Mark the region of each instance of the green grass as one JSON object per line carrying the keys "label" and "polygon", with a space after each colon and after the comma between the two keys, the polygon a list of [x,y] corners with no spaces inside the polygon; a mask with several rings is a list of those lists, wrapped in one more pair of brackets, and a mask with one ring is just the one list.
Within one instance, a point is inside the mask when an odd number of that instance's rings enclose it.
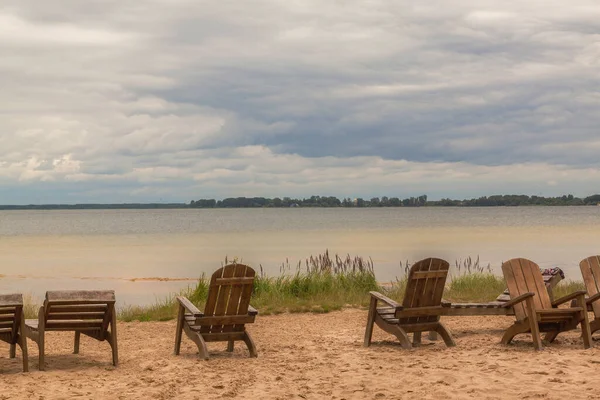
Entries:
{"label": "green grass", "polygon": [[505,290],[506,286],[503,278],[489,273],[475,272],[452,277],[448,286],[445,291],[444,296],[445,299],[452,302],[486,302],[495,300],[497,296]]}
{"label": "green grass", "polygon": [[[378,291],[397,301],[402,302],[406,288],[407,281],[406,277],[409,267],[407,263],[402,276],[391,282],[380,284],[376,280],[372,261],[359,257],[331,258],[327,251],[315,257],[311,257],[293,267],[287,261],[281,265],[279,277],[270,277],[263,273],[262,266],[255,280],[251,304],[258,309],[261,315],[308,312],[325,313],[348,307],[367,307],[369,300],[369,291]],[[444,299],[453,302],[485,302],[492,301],[505,290],[504,278],[491,274],[491,267],[480,267],[478,258],[474,262],[469,258],[464,261],[456,262],[452,268],[444,293]],[[209,278],[203,275],[194,286],[189,287],[176,294],[157,300],[150,306],[129,306],[119,309],[119,319],[125,321],[162,321],[174,319],[177,313],[176,296],[181,295],[186,297],[202,311],[207,297],[209,286]],[[585,290],[583,282],[563,281],[553,290],[555,299],[578,290]],[[36,318],[40,302],[32,296],[25,296],[25,313],[27,318]]]}

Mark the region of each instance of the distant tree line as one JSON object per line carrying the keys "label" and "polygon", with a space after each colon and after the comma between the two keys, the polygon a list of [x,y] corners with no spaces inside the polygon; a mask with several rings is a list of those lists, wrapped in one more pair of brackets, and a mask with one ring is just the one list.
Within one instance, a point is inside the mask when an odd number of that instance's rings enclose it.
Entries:
{"label": "distant tree line", "polygon": [[308,198],[295,198],[285,197],[281,198],[247,197],[227,198],[222,200],[208,199],[192,200],[188,206],[192,208],[257,208],[272,207],[276,208],[285,207],[410,207],[433,206],[484,207],[495,206],[563,206],[595,205],[600,203],[600,194],[595,195],[584,198],[578,198],[570,194],[558,197],[550,197],[519,195],[501,195],[487,196],[466,200],[455,200],[447,198],[436,201],[428,201],[427,195],[402,199],[395,197],[375,197],[370,199],[356,198],[340,198],[329,196],[312,196]]}
{"label": "distant tree line", "polygon": [[312,196],[308,198],[295,198],[285,197],[281,198],[249,197],[226,198],[221,200],[209,199],[192,200],[189,204],[183,203],[140,203],[108,204],[53,204],[31,205],[0,205],[0,210],[54,210],[101,209],[171,209],[194,208],[273,208],[296,207],[355,207],[359,208],[374,207],[400,207],[445,206],[468,207],[519,206],[569,206],[600,205],[600,193],[584,198],[579,198],[569,194],[557,197],[550,197],[519,195],[494,195],[465,200],[457,200],[446,198],[436,201],[428,200],[426,195],[401,199],[397,197],[374,197],[370,199],[358,198],[339,198],[331,196]]}
{"label": "distant tree line", "polygon": [[116,204],[44,204],[36,205],[32,204],[28,205],[0,205],[0,210],[71,210],[94,209],[171,209],[188,208],[189,206],[185,203],[124,203],[120,204],[114,203]]}
{"label": "distant tree line", "polygon": [[600,195],[598,194],[584,198],[578,198],[570,194],[557,197],[548,197],[520,195],[501,195],[485,196],[474,199],[466,200],[453,200],[448,198],[433,202],[429,202],[428,205],[435,206],[462,206],[466,207],[473,206],[483,207],[492,206],[568,206],[595,205],[600,204]]}
{"label": "distant tree line", "polygon": [[253,208],[272,207],[276,208],[287,207],[399,207],[404,206],[408,207],[423,206],[427,205],[427,196],[423,195],[418,197],[412,197],[400,200],[397,196],[389,198],[385,196],[381,198],[376,197],[369,200],[361,198],[342,198],[341,200],[336,197],[330,196],[312,196],[308,198],[294,198],[286,197],[280,198],[248,197],[226,198],[222,200],[207,199],[193,200],[190,203],[190,207],[195,208]]}

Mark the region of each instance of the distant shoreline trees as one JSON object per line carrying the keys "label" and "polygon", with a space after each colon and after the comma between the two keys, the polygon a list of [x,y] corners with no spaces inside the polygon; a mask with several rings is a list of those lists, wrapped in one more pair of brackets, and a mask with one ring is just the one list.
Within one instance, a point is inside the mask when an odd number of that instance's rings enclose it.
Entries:
{"label": "distant shoreline trees", "polygon": [[600,194],[595,195],[584,198],[578,198],[570,194],[557,197],[550,197],[519,195],[500,195],[486,196],[465,200],[456,200],[445,198],[438,201],[431,201],[427,199],[427,195],[402,199],[395,197],[375,197],[370,199],[356,198],[344,198],[340,199],[330,196],[312,196],[308,198],[293,198],[287,197],[279,198],[249,197],[226,198],[222,200],[208,199],[192,200],[189,205],[190,208],[274,208],[297,207],[354,207],[358,208],[373,207],[418,207],[427,206],[480,207],[509,206],[572,206],[595,205],[600,204]]}
{"label": "distant shoreline trees", "polygon": [[550,197],[519,195],[497,195],[461,200],[445,198],[435,201],[428,200],[427,195],[401,199],[397,197],[374,197],[370,199],[358,198],[339,198],[332,196],[313,196],[306,198],[277,197],[273,198],[257,197],[246,197],[226,198],[221,200],[209,199],[192,200],[189,204],[185,203],[136,203],[114,204],[53,204],[31,205],[0,205],[0,210],[71,210],[94,209],[173,209],[196,208],[287,208],[291,207],[334,208],[338,207],[351,208],[396,207],[443,207],[447,206],[458,207],[536,206],[571,206],[600,205],[600,193],[580,199],[570,194],[557,197]]}

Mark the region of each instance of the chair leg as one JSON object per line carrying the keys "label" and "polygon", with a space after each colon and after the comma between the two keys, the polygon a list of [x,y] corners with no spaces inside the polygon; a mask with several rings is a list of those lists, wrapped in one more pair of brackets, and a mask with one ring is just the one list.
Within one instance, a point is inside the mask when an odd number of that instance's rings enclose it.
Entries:
{"label": "chair leg", "polygon": [[38,369],[41,371],[45,370],[45,332],[42,330],[40,330],[37,345],[38,343],[39,356]]}
{"label": "chair leg", "polygon": [[437,327],[436,332],[440,334],[440,335],[444,341],[447,347],[452,347],[456,346],[456,344],[449,330],[440,322]]}
{"label": "chair leg", "polygon": [[586,349],[590,348],[592,345],[592,341],[591,330],[587,314],[587,310],[583,312],[584,317],[582,321],[580,322],[584,347]]}
{"label": "chair leg", "polygon": [[377,299],[372,296],[370,303],[367,322],[365,331],[364,342],[364,347],[369,347],[371,343],[372,334],[377,310],[376,311],[377,303]]}
{"label": "chair leg", "polygon": [[508,345],[517,334],[524,333],[528,331],[529,327],[528,323],[521,322],[517,322],[509,327],[505,332],[501,340],[501,344]]}
{"label": "chair leg", "polygon": [[422,332],[414,332],[413,335],[413,343],[412,341],[413,346],[417,346],[421,344],[422,340]]}
{"label": "chair leg", "polygon": [[401,346],[405,349],[412,349],[413,347],[407,333],[400,326],[396,325],[391,329],[391,333],[395,335],[398,339],[400,342]]}
{"label": "chair leg", "polygon": [[255,344],[250,335],[248,331],[244,331],[244,335],[243,340],[246,344],[248,348],[250,355],[250,357],[257,357],[257,350]]}
{"label": "chair leg", "polygon": [[233,352],[234,348],[234,342],[235,341],[232,340],[228,341],[227,350],[229,352]]}
{"label": "chair leg", "polygon": [[530,330],[532,337],[535,350],[542,350],[542,345],[537,318],[537,315],[535,311],[535,307],[534,302],[532,297],[526,299],[526,305]]}
{"label": "chair leg", "polygon": [[14,358],[16,357],[16,344],[12,343],[10,345],[9,354],[9,358],[13,359]]}
{"label": "chair leg", "polygon": [[29,371],[28,366],[28,356],[27,341],[25,336],[24,333],[20,335],[18,343],[21,349],[23,361],[23,372],[27,372]]}
{"label": "chair leg", "polygon": [[118,352],[117,329],[117,318],[115,310],[113,309],[111,318],[110,331],[110,342],[112,353],[113,364],[115,367],[118,366]]}
{"label": "chair leg", "polygon": [[185,316],[185,310],[183,306],[179,305],[179,308],[177,322],[175,340],[174,352],[175,356],[180,354],[180,350],[182,338],[184,320]]}
{"label": "chair leg", "polygon": [[74,342],[74,354],[79,354],[80,344],[80,337],[81,333],[79,331],[75,331]]}
{"label": "chair leg", "polygon": [[200,332],[193,331],[184,323],[184,331],[189,338],[196,344],[198,349],[200,358],[207,360],[209,359],[209,355],[206,344]]}

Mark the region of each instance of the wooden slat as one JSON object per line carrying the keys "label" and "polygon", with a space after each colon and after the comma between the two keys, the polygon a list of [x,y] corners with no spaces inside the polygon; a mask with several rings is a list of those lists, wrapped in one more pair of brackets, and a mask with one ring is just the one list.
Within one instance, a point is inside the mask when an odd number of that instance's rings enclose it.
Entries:
{"label": "wooden slat", "polygon": [[[523,288],[524,284],[524,279],[521,271],[519,278],[520,284],[518,283],[518,279],[516,275],[516,271],[520,271],[519,259],[513,259],[502,264],[502,269],[510,294],[511,298],[517,297],[526,292],[526,287]],[[515,315],[517,320],[522,320],[527,317],[524,305],[522,302],[514,306]],[[525,292],[521,291],[525,290]]]}
{"label": "wooden slat", "polygon": [[[424,286],[419,296],[420,298],[416,304],[419,304],[419,308],[423,308],[427,307],[432,306],[433,298],[433,293],[437,282],[437,278],[427,278]],[[420,272],[423,273],[428,274],[432,272],[436,272],[441,266],[437,259],[431,257],[429,264],[428,270]],[[432,322],[440,318],[428,316],[421,316],[417,315],[417,319],[416,322],[421,323],[428,322]]]}
{"label": "wooden slat", "polygon": [[[437,306],[442,304],[443,293],[445,288],[446,281],[449,269],[449,263],[443,260],[439,259],[437,261],[438,265],[438,269],[441,274],[437,277],[433,286],[433,290],[431,304],[433,306]],[[436,321],[440,319],[431,317],[429,321]]]}
{"label": "wooden slat", "polygon": [[93,328],[102,329],[102,320],[72,320],[56,321],[52,321],[48,321],[45,326],[45,330],[55,330],[59,329],[72,330],[76,330],[80,328]]}
{"label": "wooden slat", "polygon": [[[396,311],[395,316],[399,319],[415,316],[416,317],[424,317],[421,319],[425,319],[431,316],[439,316],[444,314],[448,308],[440,306],[423,306],[425,307],[420,307],[400,310]],[[426,322],[435,322],[433,321],[428,321],[419,321],[419,323]],[[387,313],[383,315],[388,315]]]}
{"label": "wooden slat", "polygon": [[[246,272],[246,266],[242,264],[236,264],[234,272],[234,278],[230,278],[239,282],[239,283],[232,286],[229,300],[226,312],[226,315],[230,316],[241,315],[247,315],[247,311],[244,313],[238,312],[239,308],[242,291],[244,285],[252,284],[254,280],[254,277],[249,278],[245,276]],[[223,327],[222,332],[229,332],[233,331],[235,323],[229,322],[223,322],[224,326]],[[238,323],[242,324],[246,321]]]}
{"label": "wooden slat", "polygon": [[[447,274],[446,270],[436,270],[430,269],[432,270],[426,271],[415,272],[412,277],[412,279],[426,279],[445,278]],[[438,262],[432,259],[433,262],[437,264]]]}
{"label": "wooden slat", "polygon": [[[212,316],[224,316],[227,308],[227,303],[229,299],[231,290],[231,286],[229,285],[219,286],[219,293],[215,310]],[[235,271],[236,264],[231,264],[224,267],[223,270],[222,278],[232,278]],[[223,325],[215,325],[210,328],[210,332],[217,333],[222,331]]]}
{"label": "wooden slat", "polygon": [[0,314],[0,321],[13,321],[15,318],[15,312],[8,314]]}
{"label": "wooden slat", "polygon": [[514,311],[512,307],[507,308],[499,307],[488,308],[484,307],[462,308],[457,308],[451,307],[445,312],[447,316],[464,316],[503,315],[514,315]]}
{"label": "wooden slat", "polygon": [[[207,300],[205,304],[204,315],[209,316],[214,315],[215,307],[216,306],[219,294],[219,288],[214,287],[216,280],[222,276],[224,268],[223,267],[215,271],[211,277],[209,287],[210,285],[209,291],[207,296]],[[208,332],[209,327],[204,327],[202,332]]]}
{"label": "wooden slat", "polygon": [[3,307],[5,308],[0,308],[0,315],[7,315],[14,314],[16,309],[15,307]]}
{"label": "wooden slat", "polygon": [[195,318],[191,316],[186,316],[186,320],[190,325],[199,326],[224,325],[232,327],[236,324],[241,324],[250,323],[254,322],[255,318],[254,316],[244,315],[237,315],[233,316],[229,315],[223,316],[216,316]]}
{"label": "wooden slat", "polygon": [[552,308],[552,305],[538,265],[530,260],[525,261],[521,261],[521,263],[530,293],[531,292],[535,293],[534,301],[535,300],[536,309],[547,309]]}
{"label": "wooden slat", "polygon": [[68,291],[48,291],[46,294],[46,300],[50,303],[61,304],[78,303],[82,304],[99,303],[105,303],[115,302],[115,294],[113,290],[95,291],[70,290]]}
{"label": "wooden slat", "polygon": [[48,314],[47,321],[58,320],[87,320],[91,319],[100,320],[104,319],[106,312],[89,312],[85,313],[79,312],[74,313],[52,313]]}
{"label": "wooden slat", "polygon": [[12,327],[4,328],[6,327],[0,327],[0,333],[11,334],[12,334],[13,330]]}
{"label": "wooden slat", "polygon": [[8,306],[12,306],[23,305],[23,298],[22,294],[0,294],[0,307]]}
{"label": "wooden slat", "polygon": [[[237,285],[248,284],[253,283],[254,279],[253,277],[235,277],[235,276],[231,278],[217,278],[215,282],[216,287],[217,286],[222,285]],[[234,266],[237,270],[238,266],[240,268],[246,267],[245,265],[241,264],[236,264]]]}
{"label": "wooden slat", "polygon": [[53,304],[49,306],[48,314],[59,313],[85,312],[100,312],[104,313],[108,308],[108,304],[99,304],[83,305],[79,304],[67,305],[55,305]]}
{"label": "wooden slat", "polygon": [[244,332],[228,332],[224,333],[218,332],[220,333],[208,333],[202,334],[203,338],[206,342],[222,341],[235,340],[242,340],[244,337]]}
{"label": "wooden slat", "polygon": [[[250,302],[254,286],[254,280],[256,277],[256,273],[253,269],[246,265],[245,272],[245,276],[253,279],[252,283],[243,286],[240,296],[240,302],[238,308],[238,313],[242,315],[248,313],[251,307]],[[244,325],[236,324],[233,330],[236,331],[244,331],[245,328]]]}
{"label": "wooden slat", "polygon": [[[429,269],[432,259],[428,258],[415,263],[411,268],[409,275],[406,293],[402,304],[404,308],[413,308],[419,306],[424,288],[426,283],[426,280],[419,279],[419,280],[412,279],[413,274],[417,272],[430,270]],[[418,317],[411,317],[409,318],[403,318],[398,321],[402,324],[409,323],[414,323],[418,322]]]}

